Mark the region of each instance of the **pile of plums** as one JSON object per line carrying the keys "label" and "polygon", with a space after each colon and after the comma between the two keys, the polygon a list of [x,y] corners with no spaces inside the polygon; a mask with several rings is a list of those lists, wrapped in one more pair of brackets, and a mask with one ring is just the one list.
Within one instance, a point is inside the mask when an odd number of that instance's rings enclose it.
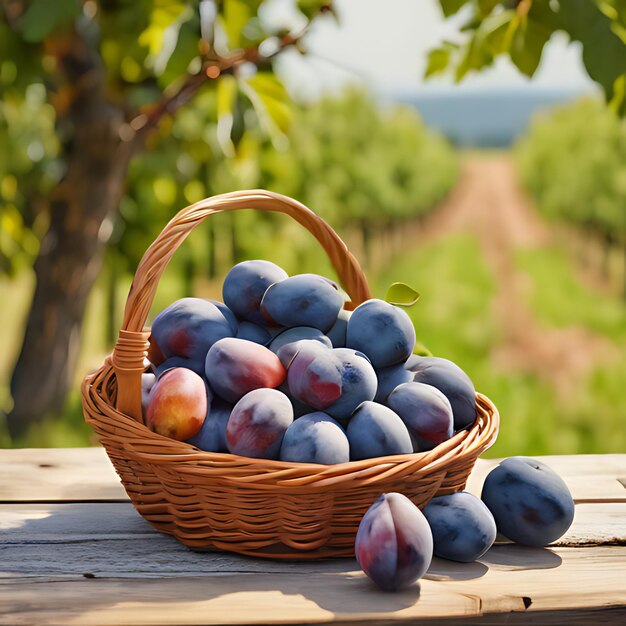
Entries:
{"label": "pile of plums", "polygon": [[243,456],[297,462],[331,464],[429,450],[476,421],[475,389],[467,375],[456,365],[446,359],[413,355],[416,339],[412,321],[402,309],[379,299],[366,300],[351,313],[343,308],[344,294],[333,281],[315,274],[287,275],[281,268],[265,260],[241,262],[230,270],[223,284],[223,302],[192,298],[178,300],[157,315],[152,326],[150,356],[154,373],[143,374],[145,422],[154,431],[211,452],[228,452]]}
{"label": "pile of plums", "polygon": [[[143,374],[142,401],[146,425],[155,432],[212,452],[227,452],[243,456],[305,463],[330,464],[429,450],[476,422],[475,390],[469,377],[456,365],[446,359],[413,355],[416,339],[411,320],[402,309],[375,298],[362,303],[351,313],[344,309],[343,293],[333,281],[315,274],[289,275],[273,263],[256,259],[233,266],[223,284],[223,302],[193,298],[179,299],[156,316],[152,328],[150,355],[152,373]],[[434,498],[421,511],[407,498],[399,493],[382,494],[362,518],[354,546],[358,561],[367,575],[383,589],[401,589],[421,577],[429,567],[433,555],[466,563],[478,559],[492,546],[498,532],[513,541],[532,546],[544,546],[563,535],[573,521],[573,500],[564,482],[548,467],[531,459],[516,457],[505,460],[486,477],[481,500],[466,491]]]}

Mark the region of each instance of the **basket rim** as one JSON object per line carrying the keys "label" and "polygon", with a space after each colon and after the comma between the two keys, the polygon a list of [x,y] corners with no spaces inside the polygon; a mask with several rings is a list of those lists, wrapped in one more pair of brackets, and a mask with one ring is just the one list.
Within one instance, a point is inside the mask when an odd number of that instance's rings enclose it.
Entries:
{"label": "basket rim", "polygon": [[[499,428],[500,417],[496,406],[486,395],[476,392],[477,419],[472,425],[455,433],[452,437],[429,451],[372,458],[331,465],[327,465],[245,457],[225,452],[206,452],[184,441],[178,441],[153,432],[143,423],[117,410],[113,399],[102,396],[103,386],[115,390],[116,381],[110,355],[101,367],[84,378],[81,387],[85,419],[96,431],[103,446],[107,449],[107,440],[115,439],[121,442],[129,457],[139,461],[160,465],[174,463],[181,473],[208,472],[219,469],[225,480],[260,485],[269,483],[297,486],[309,483],[330,484],[353,478],[364,479],[368,482],[395,474],[401,475],[418,470],[423,474],[440,471],[453,461],[466,456],[479,456],[495,442]],[[237,470],[236,474],[228,475],[228,470]]]}

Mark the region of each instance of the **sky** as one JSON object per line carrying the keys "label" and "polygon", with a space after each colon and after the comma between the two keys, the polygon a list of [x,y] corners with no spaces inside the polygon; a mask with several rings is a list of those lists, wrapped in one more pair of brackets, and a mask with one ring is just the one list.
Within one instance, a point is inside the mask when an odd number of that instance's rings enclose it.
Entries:
{"label": "sky", "polygon": [[[458,28],[463,19],[463,15],[444,20],[437,0],[334,0],[340,19],[339,25],[331,18],[324,18],[316,24],[306,40],[307,48],[311,54],[309,58],[304,58],[294,52],[284,58],[279,70],[291,91],[302,97],[315,97],[327,92],[332,92],[351,82],[363,83],[373,92],[390,95],[439,90],[453,84],[451,77],[422,80],[428,51],[445,39],[458,39]],[[508,59],[499,59],[493,67],[466,77],[459,89],[522,88],[545,87],[579,91],[592,91],[595,85],[586,75],[581,58],[581,47],[576,43],[570,43],[564,34],[557,34],[546,46],[540,66],[532,81],[521,75]],[[287,12],[288,0],[276,0],[274,10]]]}

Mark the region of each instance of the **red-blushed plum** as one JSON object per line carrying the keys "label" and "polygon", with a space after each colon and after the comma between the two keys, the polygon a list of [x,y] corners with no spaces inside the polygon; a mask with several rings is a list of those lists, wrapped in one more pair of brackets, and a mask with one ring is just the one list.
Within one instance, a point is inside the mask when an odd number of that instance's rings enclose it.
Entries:
{"label": "red-blushed plum", "polygon": [[367,576],[376,584],[384,590],[395,591],[408,587],[424,575],[431,563],[433,552],[433,538],[429,525],[421,511],[404,495],[397,493],[382,494],[363,516],[356,535],[355,550],[357,561]]}
{"label": "red-blushed plum", "polygon": [[390,393],[387,400],[387,405],[401,417],[411,434],[416,452],[429,450],[453,436],[453,415],[450,403],[444,394],[433,386],[415,382],[402,383]]}
{"label": "red-blushed plum", "polygon": [[346,347],[346,336],[347,324],[352,312],[344,309],[339,312],[337,320],[335,323],[327,333],[328,337],[332,343],[332,347],[337,348],[341,348]]}
{"label": "red-blushed plum", "polygon": [[389,408],[375,402],[365,401],[357,407],[349,421],[346,432],[350,446],[350,460],[357,460],[392,455],[413,453],[412,441],[406,426],[400,417]]}
{"label": "red-blushed plum", "polygon": [[252,390],[242,398],[232,409],[226,430],[226,442],[229,452],[237,455],[255,458],[277,459],[284,435],[288,428],[293,422],[293,412],[291,404],[288,398],[277,389],[264,389]]}
{"label": "red-blushed plum", "polygon": [[234,403],[250,391],[261,388],[276,388],[285,380],[286,372],[277,356],[265,347],[253,342],[235,338],[225,338],[215,343],[207,353],[205,364],[205,375],[211,387],[220,397],[229,402]]}
{"label": "red-blushed plum", "polygon": [[422,510],[431,528],[434,544],[434,554],[438,557],[461,562],[473,562],[483,555],[493,544],[497,535],[496,525],[493,516],[485,504],[478,498],[467,491],[432,498]]}
{"label": "red-blushed plum", "polygon": [[279,456],[280,460],[293,462],[327,464],[327,465],[348,462],[350,458],[349,445],[344,429],[330,416],[322,412],[313,412],[296,419],[288,428],[283,439]]}
{"label": "red-blushed plum", "polygon": [[206,417],[208,406],[210,402],[205,381],[198,375],[186,368],[175,368],[167,371],[160,377],[152,390],[146,413],[146,424],[149,429],[164,436],[181,441],[185,441],[199,432]]}
{"label": "red-blushed plum", "polygon": [[574,501],[566,484],[548,465],[527,457],[512,457],[504,460],[487,475],[482,490],[481,498],[494,516],[498,532],[514,542],[535,547],[543,547],[558,539],[569,529],[574,517]]}
{"label": "red-blushed plum", "polygon": [[331,281],[320,276],[312,274],[301,274],[286,279],[269,286],[261,302],[261,312],[268,322],[288,327],[308,326],[316,328],[322,331],[327,331],[333,326],[343,305],[343,298]]}
{"label": "red-blushed plum", "polygon": [[236,337],[240,339],[244,339],[265,346],[271,341],[271,336],[267,329],[257,324],[250,322],[244,321],[239,324]]}
{"label": "red-blushed plum", "polygon": [[370,299],[357,307],[353,312],[348,322],[346,333],[346,346],[364,353],[369,359],[373,366],[377,369],[404,362],[411,354],[415,345],[416,339],[415,331],[411,320],[404,310],[379,299]]}
{"label": "red-blushed plum", "polygon": [[314,340],[303,340],[297,343],[298,350],[289,364],[287,378],[289,389],[292,396],[300,402],[321,411],[340,398],[342,381],[341,362],[334,355],[332,350]]}
{"label": "red-blushed plum", "polygon": [[204,451],[211,452],[227,452],[226,437],[226,428],[233,406],[218,398],[214,398],[210,404],[208,412],[200,431],[186,442]]}
{"label": "red-blushed plum", "polygon": [[390,366],[385,368],[381,368],[376,371],[377,377],[377,392],[374,401],[385,404],[389,395],[395,388],[401,384],[409,382],[413,382],[414,377],[414,373],[407,369],[403,363],[398,365]]}
{"label": "red-blushed plum", "polygon": [[197,298],[184,298],[175,302],[159,313],[152,324],[152,337],[157,344],[165,358],[176,356],[189,358],[195,361],[203,361],[210,347],[220,339],[233,336],[233,331],[229,322],[215,305],[209,301]]}
{"label": "red-blushed plum", "polygon": [[167,371],[174,368],[181,367],[189,369],[199,375],[204,376],[204,359],[200,360],[191,359],[175,356],[167,359],[158,366],[153,369],[158,378]]}
{"label": "red-blushed plum", "polygon": [[209,299],[208,301],[215,305],[218,309],[223,315],[228,322],[231,328],[233,336],[236,336],[238,331],[239,323],[235,315],[226,305],[226,304],[218,300]]}
{"label": "red-blushed plum", "polygon": [[156,375],[152,373],[143,373],[141,378],[142,392],[142,413],[145,418],[147,409],[150,399],[152,391],[156,383],[157,379]]}
{"label": "red-blushed plum", "polygon": [[288,278],[287,273],[281,268],[273,263],[263,260],[250,260],[237,264],[230,270],[225,278],[222,291],[224,302],[239,319],[267,326],[267,322],[260,312],[260,304],[264,294],[269,286]]}
{"label": "red-blushed plum", "polygon": [[370,362],[364,354],[349,348],[336,348],[331,351],[334,358],[340,362],[341,384],[341,393],[338,399],[325,408],[325,412],[338,419],[347,419],[362,402],[374,400],[377,384],[376,374]]}
{"label": "red-blushed plum", "polygon": [[414,373],[414,381],[434,386],[442,392],[449,400],[453,411],[455,431],[468,427],[476,421],[476,393],[472,382],[465,372],[453,362],[443,358],[415,356],[411,358],[410,370]]}
{"label": "red-blushed plum", "polygon": [[317,341],[330,348],[333,347],[330,339],[317,328],[302,326],[285,329],[274,337],[268,347],[273,353],[278,354],[280,350],[286,346],[292,346],[290,351],[283,350],[282,354],[284,359],[290,362],[297,351],[296,346],[297,342],[303,340],[312,340]]}

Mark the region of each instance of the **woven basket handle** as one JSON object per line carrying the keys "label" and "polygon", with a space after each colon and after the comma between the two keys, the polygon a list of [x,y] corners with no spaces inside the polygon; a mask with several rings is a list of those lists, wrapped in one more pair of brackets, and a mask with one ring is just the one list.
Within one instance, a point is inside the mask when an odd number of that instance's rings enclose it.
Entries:
{"label": "woven basket handle", "polygon": [[117,410],[141,422],[142,418],[141,399],[141,375],[145,370],[144,360],[148,352],[150,331],[143,329],[160,279],[172,256],[191,231],[199,224],[212,214],[241,209],[252,209],[285,213],[307,228],[317,239],[325,250],[337,273],[341,284],[351,298],[351,307],[355,306],[371,297],[366,279],[357,261],[348,250],[345,244],[328,224],[304,205],[286,196],[264,190],[235,191],[202,200],[180,211],[165,227],[143,256],[134,277],[126,303],[122,327],[111,360],[117,378]]}

